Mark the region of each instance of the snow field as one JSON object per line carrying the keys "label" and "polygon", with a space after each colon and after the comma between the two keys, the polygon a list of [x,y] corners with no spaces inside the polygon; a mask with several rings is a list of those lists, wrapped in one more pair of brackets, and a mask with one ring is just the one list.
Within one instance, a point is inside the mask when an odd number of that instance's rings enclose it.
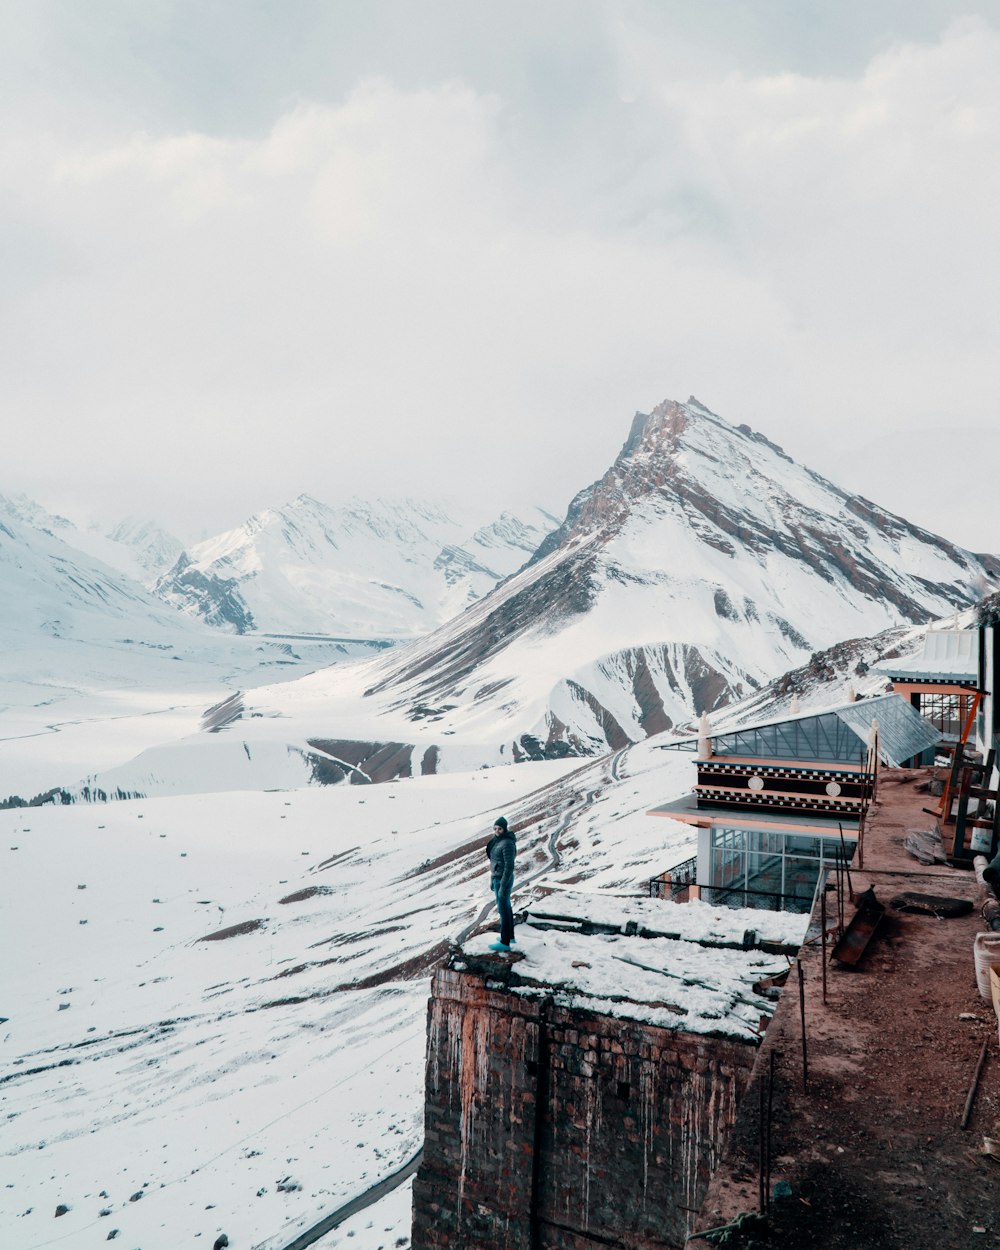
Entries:
{"label": "snow field", "polygon": [[[226,1231],[233,1244],[276,1247],[407,1160],[420,1143],[427,974],[419,958],[470,922],[490,898],[483,844],[494,815],[511,811],[540,785],[553,780],[558,814],[565,762],[375,786],[197,796],[0,812],[4,877],[0,946],[18,953],[5,969],[0,1037],[5,1068],[0,1086],[5,1186],[0,1192],[0,1241],[24,1250],[47,1245],[88,1246],[115,1226],[126,1243],[147,1250],[169,1250],[195,1236]],[[549,830],[543,821],[523,843],[524,875],[542,858]],[[214,942],[199,938],[255,921],[261,926]],[[289,1175],[302,1189],[276,1189]],[[53,1224],[59,1202],[72,1209]]]}

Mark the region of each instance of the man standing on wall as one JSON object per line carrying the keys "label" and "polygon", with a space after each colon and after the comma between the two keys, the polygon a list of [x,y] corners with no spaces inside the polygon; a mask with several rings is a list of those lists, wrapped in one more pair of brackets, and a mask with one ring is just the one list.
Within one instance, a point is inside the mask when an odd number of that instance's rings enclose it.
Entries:
{"label": "man standing on wall", "polygon": [[508,952],[514,939],[514,925],[511,899],[516,851],[516,839],[514,833],[509,830],[506,818],[502,816],[495,821],[494,834],[487,844],[486,852],[491,864],[491,882],[501,923],[500,940],[490,945],[490,950]]}

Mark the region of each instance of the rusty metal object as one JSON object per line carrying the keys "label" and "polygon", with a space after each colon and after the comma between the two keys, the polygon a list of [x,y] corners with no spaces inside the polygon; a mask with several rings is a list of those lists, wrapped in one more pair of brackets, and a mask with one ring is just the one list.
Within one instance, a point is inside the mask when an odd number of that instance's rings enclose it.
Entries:
{"label": "rusty metal object", "polygon": [[858,904],[856,912],[831,952],[831,959],[850,966],[856,966],[863,955],[885,913],[885,906],[876,899],[873,889],[870,888],[858,897]]}

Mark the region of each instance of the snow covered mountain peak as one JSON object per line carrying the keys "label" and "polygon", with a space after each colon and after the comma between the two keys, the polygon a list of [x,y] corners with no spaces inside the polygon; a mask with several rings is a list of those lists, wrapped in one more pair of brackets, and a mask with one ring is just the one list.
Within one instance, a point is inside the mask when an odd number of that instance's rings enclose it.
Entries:
{"label": "snow covered mountain peak", "polygon": [[107,537],[129,549],[148,579],[155,579],[174,564],[183,551],[183,546],[180,541],[153,521],[129,516],[108,531]]}
{"label": "snow covered mountain peak", "polygon": [[410,647],[381,659],[367,690],[389,714],[420,722],[417,738],[433,733],[505,735],[543,750],[602,751],[691,720],[700,711],[721,707],[836,642],[946,615],[975,601],[1000,575],[1000,559],[976,555],[830,483],[747,425],[732,425],[692,398],[687,404],[667,399],[649,414],[636,413],[622,449],[604,476],[574,497],[562,524],[547,537],[524,568],[458,618]]}
{"label": "snow covered mountain peak", "polygon": [[417,637],[457,613],[522,564],[557,521],[540,510],[525,520],[503,519],[474,532],[439,502],[409,498],[364,500],[356,497],[334,507],[303,493],[285,505],[258,512],[243,525],[193,546],[157,584],[157,594],[181,609],[236,632],[311,633],[359,639],[392,641]]}
{"label": "snow covered mountain peak", "polygon": [[628,531],[632,553],[639,528],[672,515],[686,530],[683,548],[661,553],[661,563],[676,570],[684,550],[701,563],[714,551],[734,562],[747,558],[763,566],[778,555],[807,569],[829,584],[844,578],[854,594],[890,602],[902,622],[918,622],[928,616],[927,594],[933,582],[941,601],[963,606],[977,598],[983,576],[996,576],[1000,563],[987,557],[985,570],[968,552],[859,497],[852,496],[812,470],[797,464],[776,444],[747,425],[732,425],[693,399],[684,404],[667,399],[648,414],[637,413],[622,450],[604,477],[575,496],[562,527],[552,533],[536,554],[537,561],[557,549],[592,542],[606,548]]}
{"label": "snow covered mountain peak", "polygon": [[53,533],[60,531],[74,529],[73,524],[68,518],[49,512],[39,504],[22,493],[17,493],[10,495],[0,495],[0,515],[16,522],[27,524],[44,532]]}

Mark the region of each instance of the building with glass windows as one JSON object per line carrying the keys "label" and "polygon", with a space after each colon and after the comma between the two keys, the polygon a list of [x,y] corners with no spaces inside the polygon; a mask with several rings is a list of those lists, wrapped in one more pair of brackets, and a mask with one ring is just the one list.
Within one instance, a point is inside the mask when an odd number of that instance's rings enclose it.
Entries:
{"label": "building with glass windows", "polygon": [[697,897],[719,904],[799,911],[811,910],[817,881],[826,869],[851,858],[876,784],[879,764],[895,768],[910,760],[932,756],[941,734],[895,692],[817,712],[804,713],[701,737],[697,744],[697,784],[691,795],[653,809],[649,814],[677,819],[698,828],[698,854],[651,883],[651,892],[670,898]]}
{"label": "building with glass windows", "polygon": [[925,635],[922,655],[895,662],[881,662],[873,670],[884,674],[892,681],[892,689],[938,729],[945,742],[958,742],[969,719],[978,709],[977,691],[981,688],[981,631],[976,629],[929,630]]}

